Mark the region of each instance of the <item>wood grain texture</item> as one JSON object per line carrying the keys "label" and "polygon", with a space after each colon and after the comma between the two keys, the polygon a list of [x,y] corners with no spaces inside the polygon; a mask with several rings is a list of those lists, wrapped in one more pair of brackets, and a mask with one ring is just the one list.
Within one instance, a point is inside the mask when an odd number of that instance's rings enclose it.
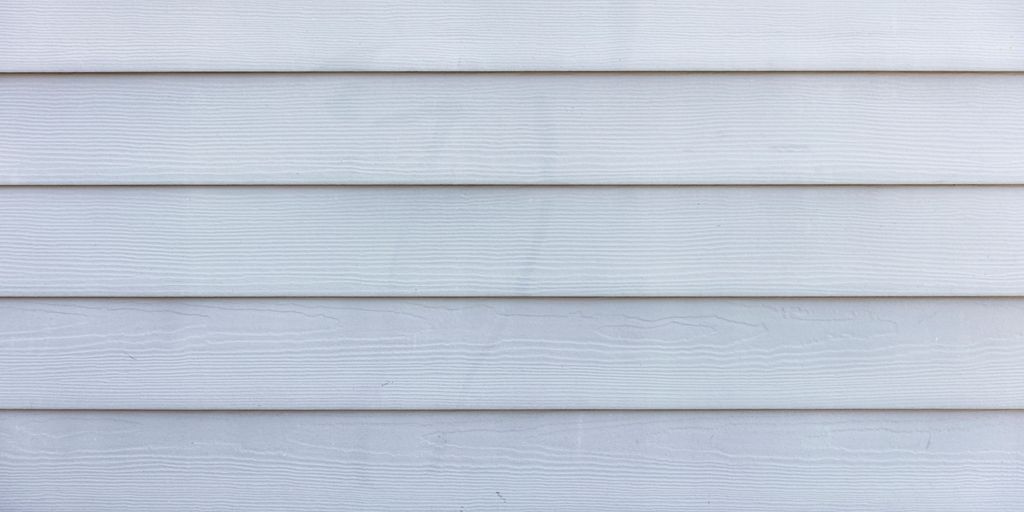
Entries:
{"label": "wood grain texture", "polygon": [[0,192],[0,296],[855,296],[902,295],[1021,295],[1024,289],[1024,187],[49,187],[8,187]]}
{"label": "wood grain texture", "polygon": [[418,300],[374,299],[227,299],[205,300],[153,299],[0,300],[0,408],[103,409],[564,409],[977,408],[1024,407],[1024,299],[988,300],[946,299],[432,299]]}
{"label": "wood grain texture", "polygon": [[640,0],[617,2],[523,0],[516,2],[465,0],[422,2],[414,0],[252,0],[243,4],[230,0],[177,0],[154,3],[129,0],[75,1],[5,0],[0,9],[0,71],[231,71],[384,70],[389,71],[544,70],[1024,70],[1024,6],[1016,0],[978,0],[968,3],[952,0],[863,0],[856,2],[841,0]]}
{"label": "wood grain texture", "polygon": [[859,413],[792,412],[774,413],[599,412],[451,413],[139,413],[7,412],[0,414],[0,508],[21,512],[140,510],[154,511],[453,510],[675,511],[679,510],[746,511],[978,510],[999,512],[1024,508],[1024,414],[1017,412],[923,412]]}
{"label": "wood grain texture", "polygon": [[1024,76],[1013,74],[463,74],[290,74],[0,75],[0,184],[861,184],[1024,183]]}

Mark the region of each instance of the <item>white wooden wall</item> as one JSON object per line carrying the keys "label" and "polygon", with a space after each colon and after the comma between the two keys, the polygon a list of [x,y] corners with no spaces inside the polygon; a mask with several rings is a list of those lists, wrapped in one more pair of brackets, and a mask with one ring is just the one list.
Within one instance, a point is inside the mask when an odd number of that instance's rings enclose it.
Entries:
{"label": "white wooden wall", "polygon": [[1012,511],[1024,509],[1024,73],[1024,3],[1013,0],[643,0],[631,1],[207,0],[4,0],[0,2],[0,512],[413,510]]}

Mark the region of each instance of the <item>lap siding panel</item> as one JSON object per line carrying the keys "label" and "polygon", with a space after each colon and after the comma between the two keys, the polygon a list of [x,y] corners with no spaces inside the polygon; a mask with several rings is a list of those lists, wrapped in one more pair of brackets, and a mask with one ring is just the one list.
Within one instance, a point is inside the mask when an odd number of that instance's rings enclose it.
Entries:
{"label": "lap siding panel", "polygon": [[590,409],[1020,408],[1024,407],[1024,299],[312,299],[0,299],[0,408],[101,409]]}
{"label": "lap siding panel", "polygon": [[1020,411],[936,412],[831,412],[819,411],[695,412],[661,411],[603,412],[310,412],[306,413],[142,412],[7,412],[0,413],[0,509],[24,512],[46,512],[118,510],[177,511],[383,510],[642,511],[767,511],[958,510],[1003,511],[1024,509],[1023,415]]}
{"label": "lap siding panel", "polygon": [[20,185],[109,184],[454,184],[681,184],[1024,184],[1024,74],[809,73],[674,73],[244,74],[91,74],[0,75],[0,184]]}
{"label": "lap siding panel", "polygon": [[71,187],[9,187],[0,189],[0,296],[823,296],[1014,296],[1024,293],[1024,187]]}
{"label": "lap siding panel", "polygon": [[0,9],[0,71],[84,72],[195,71],[664,71],[838,70],[961,71],[1024,71],[1024,6],[1017,0],[859,0],[641,0],[597,2],[591,0],[445,1],[395,0],[251,0],[240,4],[233,0],[171,0],[155,3],[132,0],[74,1],[5,0]]}

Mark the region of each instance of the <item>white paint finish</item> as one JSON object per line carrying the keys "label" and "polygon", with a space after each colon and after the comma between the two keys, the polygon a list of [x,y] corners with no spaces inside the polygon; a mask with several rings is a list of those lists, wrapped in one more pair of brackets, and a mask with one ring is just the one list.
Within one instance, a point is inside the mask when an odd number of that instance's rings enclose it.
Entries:
{"label": "white paint finish", "polygon": [[738,296],[1021,295],[1024,291],[1024,187],[162,187],[11,187],[0,190],[0,296],[28,296]]}
{"label": "white paint finish", "polygon": [[136,510],[158,511],[405,510],[716,511],[851,511],[874,510],[935,511],[956,510],[1004,511],[1024,508],[1024,414],[1017,412],[898,412],[876,413],[813,412],[689,413],[685,412],[365,413],[143,413],[7,412],[0,414],[0,509],[24,512]]}
{"label": "white paint finish", "polygon": [[241,4],[232,0],[170,0],[158,3],[129,0],[75,1],[6,0],[0,8],[0,71],[159,71],[436,70],[441,71],[506,70],[1024,70],[1024,6],[1016,0],[857,0],[638,0],[619,2],[524,0],[513,2],[454,0],[425,2],[414,0],[252,0]]}
{"label": "white paint finish", "polygon": [[13,184],[638,184],[725,184],[1024,183],[1024,78],[1014,74],[308,74],[8,75],[0,79],[0,183]]}
{"label": "white paint finish", "polygon": [[961,408],[1024,407],[1024,299],[988,300],[950,299],[361,299],[226,299],[204,300],[150,299],[0,300],[0,408],[105,409],[476,409],[541,408],[574,409]]}

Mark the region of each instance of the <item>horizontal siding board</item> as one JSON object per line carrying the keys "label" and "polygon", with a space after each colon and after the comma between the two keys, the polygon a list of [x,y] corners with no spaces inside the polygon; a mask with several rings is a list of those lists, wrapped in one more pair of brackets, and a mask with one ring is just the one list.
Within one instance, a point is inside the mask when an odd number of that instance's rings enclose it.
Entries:
{"label": "horizontal siding board", "polygon": [[0,296],[748,296],[1019,295],[1024,293],[1024,187],[51,187],[9,187],[0,190]]}
{"label": "horizontal siding board", "polygon": [[1024,79],[1015,74],[468,74],[293,74],[18,75],[0,76],[0,184],[33,184],[861,184],[1024,183]]}
{"label": "horizontal siding board", "polygon": [[19,511],[146,510],[266,511],[289,510],[594,510],[831,511],[889,510],[922,511],[959,510],[1004,511],[1024,508],[1024,415],[1018,412],[741,412],[719,413],[668,412],[438,413],[301,413],[3,412],[0,421],[0,508]]}
{"label": "horizontal siding board", "polygon": [[462,0],[440,2],[333,0],[254,0],[241,5],[231,0],[177,0],[156,4],[131,0],[59,1],[7,0],[0,9],[0,71],[330,71],[683,70],[1023,70],[1024,6],[1014,0],[915,0],[895,2],[887,0],[777,0],[769,2],[754,0],[645,0],[614,2],[525,0],[517,2]]}
{"label": "horizontal siding board", "polygon": [[979,408],[1024,407],[1024,300],[944,299],[330,299],[225,299],[203,300],[155,299],[7,299],[0,302],[0,408],[103,409],[612,409]]}

